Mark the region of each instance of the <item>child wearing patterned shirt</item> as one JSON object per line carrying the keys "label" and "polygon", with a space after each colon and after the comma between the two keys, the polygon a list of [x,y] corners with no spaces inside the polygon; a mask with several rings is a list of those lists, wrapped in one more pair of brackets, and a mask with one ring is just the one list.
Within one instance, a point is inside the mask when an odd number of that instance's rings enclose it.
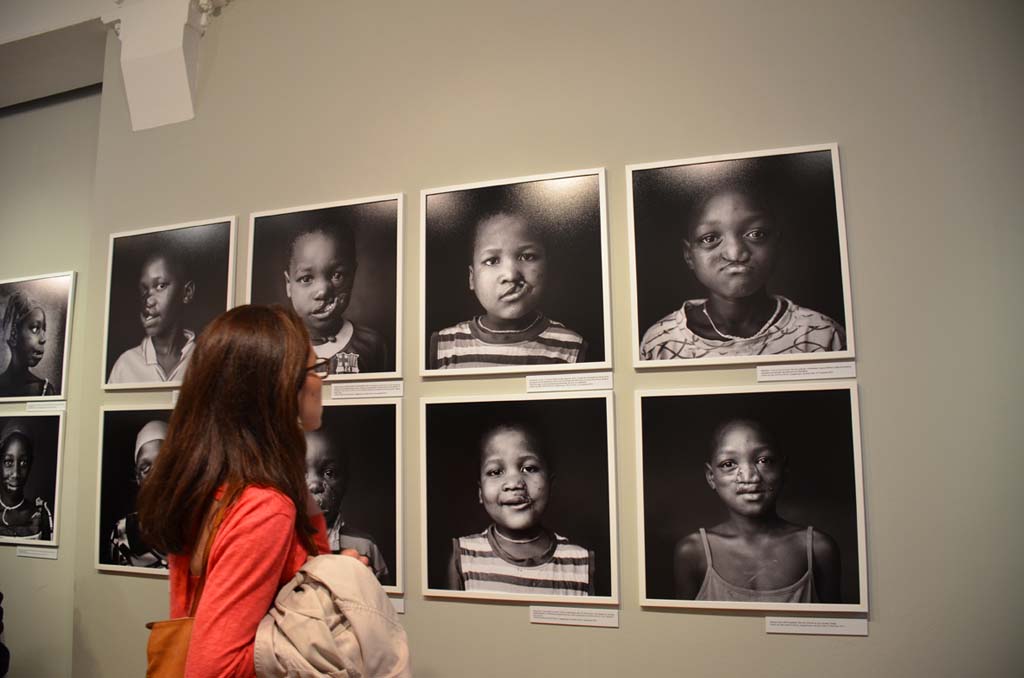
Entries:
{"label": "child wearing patterned shirt", "polygon": [[832,319],[813,310],[801,307],[785,297],[767,294],[766,285],[777,259],[782,233],[769,208],[767,199],[749,187],[729,187],[712,193],[699,205],[683,239],[683,254],[687,265],[708,292],[707,299],[691,299],[650,327],[643,336],[640,354],[641,360],[671,360],[731,356],[770,355],[844,350],[846,346],[845,330]]}
{"label": "child wearing patterned shirt", "polygon": [[594,595],[595,554],[548,529],[542,523],[553,479],[542,437],[524,423],[508,423],[489,428],[481,440],[478,498],[493,522],[483,532],[454,539],[448,570],[448,588],[453,590],[482,591],[516,594],[582,596]]}
{"label": "child wearing patterned shirt", "polygon": [[469,267],[468,284],[486,313],[437,332],[430,337],[429,369],[445,369],[576,363],[585,360],[586,344],[581,335],[544,315],[540,309],[546,285],[548,254],[544,241],[521,214],[507,211],[498,211],[482,218],[476,224]]}
{"label": "child wearing patterned shirt", "polygon": [[290,241],[288,266],[284,273],[287,296],[308,329],[317,357],[330,359],[326,366],[327,375],[383,372],[389,370],[389,354],[387,345],[380,333],[369,327],[355,324],[344,316],[351,300],[357,267],[356,246],[353,230],[345,224],[332,225],[314,225],[303,229]]}

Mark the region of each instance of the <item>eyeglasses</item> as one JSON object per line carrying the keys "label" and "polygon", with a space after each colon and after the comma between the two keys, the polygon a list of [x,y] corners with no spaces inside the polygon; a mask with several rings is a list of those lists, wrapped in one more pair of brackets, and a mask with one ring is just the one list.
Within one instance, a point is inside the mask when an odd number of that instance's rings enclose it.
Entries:
{"label": "eyeglasses", "polygon": [[330,357],[325,358],[320,358],[311,365],[306,368],[307,372],[311,372],[319,376],[323,376],[321,373],[322,371],[325,375],[330,362]]}

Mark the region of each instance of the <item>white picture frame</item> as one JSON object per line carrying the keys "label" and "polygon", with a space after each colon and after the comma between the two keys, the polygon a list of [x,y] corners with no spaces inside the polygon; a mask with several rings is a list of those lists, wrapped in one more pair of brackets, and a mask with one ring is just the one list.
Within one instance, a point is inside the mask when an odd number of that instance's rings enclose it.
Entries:
{"label": "white picture frame", "polygon": [[[420,398],[420,524],[422,575],[421,584],[424,595],[437,598],[587,605],[618,605],[619,595],[616,458],[613,395],[610,391],[591,392]],[[542,424],[547,434],[557,434],[557,440],[548,440],[543,444],[555,454],[553,487],[561,487],[561,497],[552,496],[545,512],[545,529],[557,530],[557,522],[574,521],[573,532],[592,534],[593,540],[567,534],[568,541],[580,540],[593,556],[595,595],[528,594],[511,592],[456,590],[437,584],[451,555],[451,541],[466,529],[458,526],[473,524],[475,531],[489,522],[472,479],[480,477],[479,435],[489,431],[489,422],[522,423],[525,414],[534,425]],[[569,437],[555,420],[568,409],[562,403],[575,412],[591,415],[586,437],[592,444],[565,442]],[[457,478],[438,483],[433,493],[430,486],[434,467]],[[572,506],[571,494],[582,500],[595,500],[593,505]],[[603,430],[593,424],[600,417],[607,423]],[[439,440],[437,448],[431,449],[430,440]],[[592,454],[602,445],[606,450]],[[460,429],[451,428],[457,420]],[[430,515],[434,509],[441,515]]]}
{"label": "white picture frame", "polygon": [[[35,494],[34,499],[43,499],[44,511],[52,505],[51,516],[45,519],[52,519],[52,530],[49,540],[32,537],[0,534],[0,544],[11,544],[54,547],[58,546],[60,532],[62,471],[65,428],[65,411],[24,411],[20,412],[7,412],[0,415],[0,436],[7,432],[8,426],[15,419],[32,434],[33,459],[21,502],[10,506],[4,505],[2,523],[6,529],[9,511],[22,507],[29,499],[28,492]],[[45,462],[46,475],[44,481],[39,481],[38,471],[34,479],[31,474],[40,467],[40,460]],[[39,450],[36,444],[40,437],[50,444],[45,450]],[[0,439],[0,455],[6,454],[6,436]],[[52,500],[52,504],[46,501],[47,497]]]}
{"label": "white picture frame", "polygon": [[[838,144],[829,143],[627,165],[627,209],[629,242],[633,366],[638,369],[850,359],[855,357],[853,315],[841,173]],[[695,309],[708,291],[687,268],[683,255],[682,234],[695,208],[718,192],[738,189],[773,196],[779,221],[785,221],[787,232],[766,285],[773,295],[784,297],[765,326],[738,346],[723,335],[709,342],[678,320],[684,300]],[[645,332],[657,333],[666,340],[642,351]],[[778,336],[772,337],[772,327],[779,328]],[[803,244],[794,245],[800,234]],[[839,343],[845,332],[845,346]]]}
{"label": "white picture frame", "polygon": [[[382,432],[377,426],[367,425],[360,433],[360,444],[355,454],[349,453],[349,469],[361,469],[364,473],[353,472],[354,479],[349,478],[346,500],[351,508],[353,487],[361,494],[354,501],[362,499],[365,504],[357,513],[363,518],[356,521],[355,528],[366,529],[366,522],[375,521],[381,531],[371,529],[370,535],[384,553],[384,557],[393,568],[393,575],[381,582],[383,590],[392,596],[405,594],[404,577],[403,463],[402,456],[402,400],[398,398],[357,398],[357,399],[324,400],[323,424],[320,430],[329,436],[337,436],[341,431],[344,422],[333,421],[335,413],[350,411],[352,417],[360,418],[365,423],[386,419],[393,420],[393,450],[380,447],[389,432]],[[393,481],[382,485],[376,482],[367,484],[365,475],[372,472],[376,481],[381,480],[376,476],[384,476],[388,459],[393,462],[394,474]],[[387,526],[379,518],[390,509],[395,519]],[[347,502],[343,499],[341,510],[347,525],[353,512],[345,508]],[[393,532],[393,541],[381,539],[380,533]],[[382,501],[381,497],[393,492],[392,501]],[[391,416],[387,416],[387,409],[392,410]],[[379,410],[376,415],[368,410]],[[387,549],[392,554],[389,559]]]}
{"label": "white picture frame", "polygon": [[[104,347],[101,365],[101,382],[105,390],[171,389],[181,385],[187,359],[183,358],[167,380],[140,379],[132,376],[112,381],[111,375],[118,358],[138,349],[142,356],[144,349],[135,346],[138,341],[138,331],[126,329],[127,313],[133,305],[143,305],[145,301],[130,302],[131,294],[120,288],[114,298],[113,283],[115,278],[125,284],[139,274],[134,272],[157,253],[172,251],[179,262],[187,260],[191,269],[189,277],[210,282],[210,290],[205,290],[206,284],[194,284],[195,291],[192,297],[194,327],[185,328],[197,337],[210,320],[234,306],[236,219],[233,215],[113,233],[109,237],[103,340]],[[204,240],[217,240],[218,251],[209,251]],[[117,313],[117,328],[111,325]],[[149,339],[143,331],[143,346]],[[113,340],[118,348],[111,350]]]}
{"label": "white picture frame", "polygon": [[[794,612],[829,612],[864,613],[868,611],[868,591],[863,474],[857,387],[855,381],[830,381],[729,387],[641,390],[635,393],[638,562],[641,606],[648,607]],[[841,594],[849,602],[769,602],[680,599],[672,588],[672,564],[685,535],[693,536],[705,516],[727,514],[708,485],[704,467],[715,428],[732,419],[767,423],[772,416],[773,439],[788,460],[779,501],[782,506],[787,489],[799,496],[789,498],[779,513],[798,517],[796,522],[808,524],[835,542],[842,567]],[[814,432],[824,429],[835,438],[827,444],[793,444],[799,437],[790,430],[795,425]],[[790,469],[789,458],[795,456],[799,461],[814,460],[814,471]],[[680,428],[689,431],[684,439],[677,434]],[[851,585],[857,594],[848,596]],[[672,524],[678,518],[684,525]]]}
{"label": "white picture frame", "polygon": [[[76,276],[75,271],[68,271],[0,280],[0,318],[6,317],[8,304],[13,295],[20,293],[33,304],[39,304],[46,316],[46,329],[44,336],[49,335],[47,343],[56,344],[60,353],[58,357],[49,358],[44,345],[41,370],[38,365],[29,367],[29,374],[38,378],[40,372],[53,376],[55,370],[60,377],[54,380],[44,377],[43,395],[18,395],[14,387],[7,388],[5,384],[0,383],[0,402],[66,400],[67,378],[70,359]],[[0,374],[7,373],[13,354],[7,336],[4,341],[0,342],[0,363],[3,367]],[[48,388],[54,392],[48,395],[44,394]],[[57,334],[51,334],[51,328],[56,329]]]}
{"label": "white picture frame", "polygon": [[[606,183],[604,167],[475,182],[420,190],[420,376],[433,377],[496,374],[519,374],[610,369],[612,365],[612,348]],[[543,221],[543,239],[549,243],[548,254],[563,259],[574,259],[575,271],[549,272],[545,276],[562,285],[544,293],[542,314],[551,314],[550,320],[564,322],[568,329],[580,335],[587,345],[582,362],[522,362],[450,369],[432,368],[429,346],[433,335],[445,328],[452,330],[462,322],[472,323],[481,307],[466,283],[475,222],[492,211],[485,205],[497,194],[497,203],[515,202],[524,221]],[[561,254],[569,243],[586,251],[580,257],[568,257]],[[440,217],[434,208],[441,200],[452,204]]]}
{"label": "white picture frame", "polygon": [[[99,414],[99,463],[97,467],[95,516],[97,521],[97,532],[93,535],[94,547],[94,565],[97,570],[106,572],[138,574],[161,577],[168,577],[168,568],[159,566],[145,567],[115,563],[110,550],[113,531],[112,527],[135,510],[135,499],[127,500],[124,496],[133,475],[135,463],[131,457],[132,447],[141,427],[153,420],[168,421],[174,406],[146,406],[127,404],[101,406]],[[127,460],[113,460],[114,455],[129,456]],[[113,448],[116,439],[119,450],[108,449],[108,441]],[[104,546],[108,549],[105,557]],[[112,487],[116,482],[120,487]]]}

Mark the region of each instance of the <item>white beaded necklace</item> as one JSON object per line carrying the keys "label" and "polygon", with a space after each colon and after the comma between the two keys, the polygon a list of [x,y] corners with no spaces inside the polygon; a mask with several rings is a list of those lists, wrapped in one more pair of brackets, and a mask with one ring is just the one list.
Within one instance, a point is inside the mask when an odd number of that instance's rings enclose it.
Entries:
{"label": "white beaded necklace", "polygon": [[537,313],[534,319],[527,327],[520,329],[504,330],[492,329],[488,327],[483,323],[482,316],[476,316],[474,320],[480,328],[491,334],[504,335],[524,333],[531,329],[540,321],[542,314]]}
{"label": "white beaded necklace", "polygon": [[743,340],[759,335],[767,329],[772,323],[781,309],[781,300],[776,297],[776,304],[775,308],[764,325],[750,337],[743,337],[727,334],[718,329],[707,310],[707,302],[705,302],[702,308],[702,312],[708,320],[713,331],[724,339],[731,340]]}
{"label": "white beaded necklace", "polygon": [[24,495],[22,500],[16,504],[12,506],[7,506],[0,498],[0,507],[2,507],[2,514],[0,514],[0,521],[6,526],[10,526],[6,519],[6,515],[8,511],[17,509],[23,505],[25,500]]}

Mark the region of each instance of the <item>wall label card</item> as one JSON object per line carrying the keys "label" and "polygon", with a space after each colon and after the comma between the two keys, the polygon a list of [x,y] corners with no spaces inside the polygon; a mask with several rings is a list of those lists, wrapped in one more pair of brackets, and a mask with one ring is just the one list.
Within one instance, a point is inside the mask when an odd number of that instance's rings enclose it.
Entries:
{"label": "wall label card", "polygon": [[404,598],[400,597],[388,597],[396,613],[401,614],[405,614],[405,602]]}
{"label": "wall label card", "polygon": [[819,379],[852,379],[856,377],[855,363],[845,361],[813,364],[777,365],[758,365],[757,370],[757,382],[764,382]]}
{"label": "wall label card", "polygon": [[771,634],[839,635],[858,636],[868,636],[867,618],[831,618],[809,617],[766,617],[765,621],[766,633]]}
{"label": "wall label card", "polygon": [[58,557],[58,550],[55,548],[51,549],[45,548],[22,546],[16,548],[16,555],[19,557],[24,557],[46,559],[56,560]]}
{"label": "wall label card", "polygon": [[530,606],[530,623],[618,628],[619,628],[619,609],[606,609],[578,608],[547,606]]}
{"label": "wall label card", "polygon": [[336,383],[331,385],[331,399],[357,398],[403,397],[404,390],[402,381],[397,381]]}
{"label": "wall label card", "polygon": [[592,390],[613,390],[613,376],[611,372],[599,372],[597,373],[540,375],[531,375],[527,377],[527,393],[565,391]]}
{"label": "wall label card", "polygon": [[62,401],[44,401],[30,402],[26,404],[26,411],[66,411],[66,401],[60,400]]}

